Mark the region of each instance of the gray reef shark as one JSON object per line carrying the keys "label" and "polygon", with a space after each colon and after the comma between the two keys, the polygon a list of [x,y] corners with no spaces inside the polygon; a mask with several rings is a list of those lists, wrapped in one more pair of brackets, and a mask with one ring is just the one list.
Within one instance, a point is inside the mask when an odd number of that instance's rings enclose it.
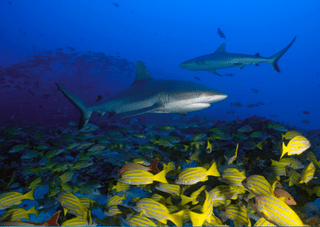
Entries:
{"label": "gray reef shark", "polygon": [[219,76],[223,76],[216,72],[217,69],[221,69],[235,67],[242,69],[246,65],[253,64],[257,66],[261,63],[268,62],[276,71],[280,72],[277,62],[282,55],[288,50],[295,40],[296,36],[289,45],[279,52],[272,56],[268,58],[260,56],[259,53],[252,55],[233,53],[227,53],[225,50],[225,44],[222,44],[214,53],[206,55],[201,56],[184,62],[179,65],[180,68],[182,68],[194,71],[207,71]]}
{"label": "gray reef shark", "polygon": [[86,101],[65,89],[62,85],[56,84],[68,100],[81,112],[81,116],[78,128],[81,129],[87,124],[94,110],[101,116],[108,112],[109,118],[114,115],[118,115],[124,117],[134,116],[146,113],[173,113],[182,114],[207,108],[213,103],[227,98],[227,95],[207,86],[188,81],[178,80],[154,79],[151,76],[145,66],[141,61],[137,61],[136,65],[135,78],[134,82],[129,87],[118,92],[110,96],[103,98],[92,105],[89,105]]}

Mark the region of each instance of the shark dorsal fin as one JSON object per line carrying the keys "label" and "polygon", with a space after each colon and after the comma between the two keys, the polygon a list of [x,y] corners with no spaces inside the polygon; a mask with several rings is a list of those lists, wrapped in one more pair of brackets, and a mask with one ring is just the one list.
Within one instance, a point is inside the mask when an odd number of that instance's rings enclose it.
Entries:
{"label": "shark dorsal fin", "polygon": [[141,61],[137,61],[136,65],[135,78],[134,82],[131,85],[137,84],[136,83],[144,80],[153,79],[145,66]]}
{"label": "shark dorsal fin", "polygon": [[225,43],[224,43],[222,44],[221,44],[217,50],[216,49],[215,53],[225,53],[226,52],[225,49]]}

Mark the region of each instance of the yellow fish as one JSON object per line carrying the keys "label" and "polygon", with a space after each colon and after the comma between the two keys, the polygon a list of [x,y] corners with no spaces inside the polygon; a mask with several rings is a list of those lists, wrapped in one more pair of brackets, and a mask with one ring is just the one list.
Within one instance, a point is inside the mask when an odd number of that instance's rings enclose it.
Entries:
{"label": "yellow fish", "polygon": [[175,196],[179,196],[180,194],[181,189],[179,185],[163,183],[159,183],[159,184],[155,186],[155,190],[156,189],[160,191],[166,192]]}
{"label": "yellow fish", "polygon": [[241,173],[238,169],[234,168],[228,168],[223,171],[222,177],[218,178],[221,181],[227,184],[232,185],[243,187],[242,182],[246,177],[245,172],[245,170],[244,169]]}
{"label": "yellow fish", "polygon": [[296,131],[289,131],[284,134],[282,134],[282,139],[284,139],[288,140],[292,139],[296,136],[301,136],[302,134],[300,132]]}
{"label": "yellow fish", "polygon": [[[272,223],[279,226],[304,226],[303,222],[297,214],[283,201],[279,199],[274,196],[266,195],[259,195],[261,196],[257,196],[249,201],[253,208],[261,215],[267,220]],[[255,203],[253,203],[253,200],[255,200]]]}
{"label": "yellow fish", "polygon": [[169,220],[173,222],[176,226],[182,226],[182,219],[184,211],[183,210],[173,214],[170,214],[170,213],[167,207],[160,203],[152,199],[148,198],[143,198],[138,201],[137,201],[135,210],[142,213],[144,216],[155,219],[159,221],[164,224],[167,224],[167,220]]}
{"label": "yellow fish", "polygon": [[240,205],[232,204],[225,207],[225,213],[228,218],[234,221],[234,225],[237,226],[251,226],[251,222],[247,212],[246,208]]}
{"label": "yellow fish", "polygon": [[258,175],[252,175],[248,177],[242,182],[242,183],[245,188],[255,195],[273,195],[273,191],[272,187],[268,181],[266,180],[264,176]]}
{"label": "yellow fish", "polygon": [[200,202],[197,199],[198,195],[207,187],[204,185],[197,190],[193,192],[190,196],[191,197],[186,196],[182,194],[181,196],[181,200],[182,200],[180,204],[183,206],[188,203],[191,202],[192,202],[192,205],[195,205]]}
{"label": "yellow fish", "polygon": [[175,181],[176,184],[189,185],[195,184],[201,181],[206,181],[208,180],[208,176],[220,176],[220,173],[218,172],[216,163],[214,162],[208,170],[206,168],[202,167],[194,167],[188,168],[184,170],[180,173]]}
{"label": "yellow fish", "polygon": [[313,179],[315,173],[316,167],[315,167],[313,162],[310,162],[310,163],[303,171],[301,175],[301,181],[299,182],[300,184],[304,183],[308,184],[307,183]]}
{"label": "yellow fish", "polygon": [[282,154],[280,158],[281,159],[286,153],[290,156],[291,155],[298,155],[302,153],[310,147],[311,145],[308,139],[303,136],[299,135],[300,136],[296,136],[292,139],[291,139],[287,145],[286,147],[284,142],[283,141],[282,150]]}
{"label": "yellow fish", "polygon": [[165,177],[167,171],[163,170],[159,173],[155,175],[149,172],[144,170],[134,169],[130,169],[122,173],[120,180],[119,178],[118,181],[124,183],[132,185],[151,184],[154,182],[152,181],[156,181],[164,183],[168,183]]}

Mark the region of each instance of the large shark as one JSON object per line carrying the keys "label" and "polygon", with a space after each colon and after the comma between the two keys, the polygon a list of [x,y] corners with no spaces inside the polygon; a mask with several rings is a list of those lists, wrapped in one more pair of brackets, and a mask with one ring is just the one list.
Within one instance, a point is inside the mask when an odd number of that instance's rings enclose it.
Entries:
{"label": "large shark", "polygon": [[257,66],[261,63],[268,62],[276,71],[280,72],[277,62],[282,55],[288,50],[295,40],[296,38],[295,36],[291,43],[279,52],[268,58],[260,56],[260,54],[258,53],[254,55],[241,54],[235,53],[227,53],[225,50],[225,44],[222,44],[214,53],[206,55],[201,56],[184,62],[179,65],[179,67],[190,70],[197,71],[207,71],[219,76],[223,76],[216,72],[217,69],[221,69],[235,67],[242,69],[246,65],[253,64]]}
{"label": "large shark", "polygon": [[90,105],[84,100],[68,91],[61,84],[56,84],[68,100],[81,112],[81,116],[78,129],[82,129],[87,124],[94,110],[101,116],[108,112],[109,116],[110,117],[117,114],[124,114],[119,116],[125,117],[143,114],[144,113],[170,113],[185,114],[189,112],[208,108],[210,104],[227,98],[227,95],[207,86],[188,81],[177,80],[155,79],[152,78],[145,66],[141,61],[137,61],[136,65],[135,78],[134,82],[129,87],[118,92],[110,96],[104,98],[91,105]]}

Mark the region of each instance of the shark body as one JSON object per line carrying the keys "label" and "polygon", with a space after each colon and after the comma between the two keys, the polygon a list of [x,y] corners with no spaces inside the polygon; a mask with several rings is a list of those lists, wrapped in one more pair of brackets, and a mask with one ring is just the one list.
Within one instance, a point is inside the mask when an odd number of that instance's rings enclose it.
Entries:
{"label": "shark body", "polygon": [[280,72],[277,62],[282,55],[290,48],[296,38],[296,36],[289,45],[279,52],[269,58],[260,56],[259,53],[252,55],[233,53],[227,53],[225,50],[225,44],[222,44],[214,53],[197,57],[190,60],[184,62],[179,65],[180,68],[196,71],[207,71],[219,76],[223,76],[216,72],[217,69],[231,68],[234,67],[241,69],[246,65],[250,65],[253,64],[257,66],[261,63],[265,62],[270,64],[276,71]]}
{"label": "shark body", "polygon": [[78,129],[82,129],[87,124],[94,110],[101,116],[109,112],[109,118],[113,116],[113,115],[122,114],[126,117],[138,115],[145,113],[170,113],[185,114],[190,112],[207,108],[213,103],[225,99],[227,95],[207,86],[187,81],[177,80],[155,79],[152,78],[145,66],[141,61],[137,61],[135,75],[135,79],[131,86],[116,93],[110,96],[103,98],[92,105],[90,105],[84,100],[67,90],[61,84],[56,84],[58,88],[71,103],[81,112],[81,116]]}

